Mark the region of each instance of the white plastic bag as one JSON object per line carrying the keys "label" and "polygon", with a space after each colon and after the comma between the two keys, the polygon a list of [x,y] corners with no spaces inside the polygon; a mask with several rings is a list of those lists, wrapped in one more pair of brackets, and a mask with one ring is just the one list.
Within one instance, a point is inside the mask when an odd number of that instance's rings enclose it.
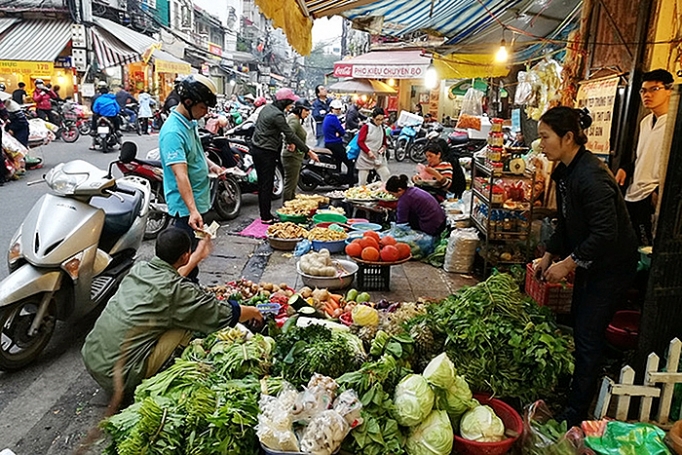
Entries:
{"label": "white plastic bag", "polygon": [[453,273],[470,273],[472,269],[479,242],[478,233],[475,228],[467,228],[465,229],[457,229],[453,230],[450,236],[447,247],[443,266],[445,271]]}
{"label": "white plastic bag", "polygon": [[334,410],[327,410],[317,415],[313,418],[305,429],[301,438],[300,445],[301,451],[315,455],[330,455],[336,451],[350,431],[350,426],[344,418],[339,413]]}

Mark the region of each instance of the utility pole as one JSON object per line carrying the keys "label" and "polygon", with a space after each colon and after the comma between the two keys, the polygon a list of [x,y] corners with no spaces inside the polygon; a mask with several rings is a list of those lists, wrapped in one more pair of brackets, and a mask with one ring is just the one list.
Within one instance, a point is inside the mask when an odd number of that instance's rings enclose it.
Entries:
{"label": "utility pole", "polygon": [[342,21],[342,25],[341,46],[341,56],[342,58],[348,55],[348,25],[349,21],[343,17]]}

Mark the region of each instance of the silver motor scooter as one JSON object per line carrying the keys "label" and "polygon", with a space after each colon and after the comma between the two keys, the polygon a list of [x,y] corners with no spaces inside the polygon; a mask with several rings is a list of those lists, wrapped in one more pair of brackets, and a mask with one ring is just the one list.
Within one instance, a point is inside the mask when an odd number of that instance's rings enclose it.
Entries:
{"label": "silver motor scooter", "polygon": [[143,238],[151,194],[149,183],[144,179],[132,176],[116,180],[111,176],[113,162],[106,172],[82,160],[58,164],[43,177],[51,191],[36,202],[11,240],[8,256],[10,275],[0,283],[0,370],[17,370],[35,360],[48,343],[58,320],[76,320],[109,299],[134,263],[136,254]]}

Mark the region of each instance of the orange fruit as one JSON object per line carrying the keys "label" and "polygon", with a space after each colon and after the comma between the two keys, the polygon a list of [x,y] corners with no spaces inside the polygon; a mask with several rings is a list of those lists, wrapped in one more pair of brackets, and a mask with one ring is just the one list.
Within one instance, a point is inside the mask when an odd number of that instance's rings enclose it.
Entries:
{"label": "orange fruit", "polygon": [[362,253],[362,247],[358,241],[358,243],[354,242],[352,242],[345,247],[345,251],[349,256],[354,257],[360,257]]}
{"label": "orange fruit", "polygon": [[380,237],[378,233],[374,231],[368,230],[363,233],[363,237],[367,238],[367,237],[375,239],[378,243],[380,241]]}
{"label": "orange fruit", "polygon": [[391,236],[389,235],[385,235],[382,239],[381,237],[380,244],[381,246],[394,245],[397,243],[395,239]]}
{"label": "orange fruit", "polygon": [[410,256],[411,252],[411,249],[409,245],[405,243],[396,243],[395,248],[398,248],[397,249],[399,253],[399,259],[404,259]]}
{"label": "orange fruit", "polygon": [[368,247],[363,249],[361,254],[361,258],[366,261],[378,261],[380,257],[380,254],[377,248],[372,247]]}
{"label": "orange fruit", "polygon": [[395,246],[391,245],[387,245],[381,249],[380,255],[383,262],[394,262],[399,260],[400,254],[399,250]]}

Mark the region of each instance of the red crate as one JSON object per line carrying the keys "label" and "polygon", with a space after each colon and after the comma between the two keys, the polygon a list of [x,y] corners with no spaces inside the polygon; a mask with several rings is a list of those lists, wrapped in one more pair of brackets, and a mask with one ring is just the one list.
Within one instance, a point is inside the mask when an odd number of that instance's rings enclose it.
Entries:
{"label": "red crate", "polygon": [[553,284],[541,281],[535,278],[532,263],[527,264],[525,287],[525,292],[541,306],[546,306],[553,310],[556,314],[565,314],[570,313],[571,309],[573,289],[573,274],[569,275],[567,282]]}

